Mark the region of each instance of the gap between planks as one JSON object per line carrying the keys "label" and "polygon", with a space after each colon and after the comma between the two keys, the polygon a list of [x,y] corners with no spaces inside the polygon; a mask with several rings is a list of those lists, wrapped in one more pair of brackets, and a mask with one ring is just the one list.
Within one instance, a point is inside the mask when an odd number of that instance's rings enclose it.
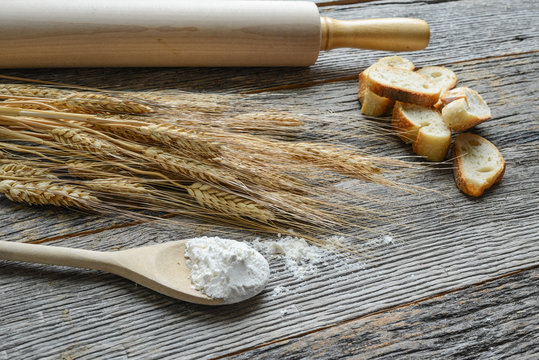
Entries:
{"label": "gap between planks", "polygon": [[534,265],[485,280],[461,287],[438,293],[433,295],[409,302],[394,306],[344,321],[304,332],[291,336],[276,340],[256,346],[244,349],[228,354],[212,358],[212,360],[219,360],[238,355],[278,343],[300,338],[312,334],[354,322],[363,319],[390,312],[394,310],[401,309],[439,298],[475,287],[490,283],[501,279],[511,277],[531,270],[539,269],[539,265]]}

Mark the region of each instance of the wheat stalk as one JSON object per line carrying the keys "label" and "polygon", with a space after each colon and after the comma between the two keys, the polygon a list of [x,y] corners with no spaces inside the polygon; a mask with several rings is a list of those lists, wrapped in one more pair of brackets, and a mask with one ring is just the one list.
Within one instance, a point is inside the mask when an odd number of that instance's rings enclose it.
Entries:
{"label": "wheat stalk", "polygon": [[4,194],[11,200],[17,202],[26,203],[32,205],[51,205],[89,210],[95,210],[97,204],[99,204],[99,200],[83,189],[73,185],[56,183],[49,181],[30,181],[2,180],[0,183],[0,193]]}
{"label": "wheat stalk", "polygon": [[202,206],[208,208],[216,210],[225,214],[240,217],[245,217],[258,220],[265,223],[276,218],[272,212],[261,205],[255,202],[202,183],[196,182],[187,188],[188,193]]}
{"label": "wheat stalk", "polygon": [[105,173],[108,176],[114,175],[127,176],[130,174],[123,169],[106,163],[83,160],[70,160],[64,163],[70,176],[76,178],[85,179],[89,179],[102,178]]}

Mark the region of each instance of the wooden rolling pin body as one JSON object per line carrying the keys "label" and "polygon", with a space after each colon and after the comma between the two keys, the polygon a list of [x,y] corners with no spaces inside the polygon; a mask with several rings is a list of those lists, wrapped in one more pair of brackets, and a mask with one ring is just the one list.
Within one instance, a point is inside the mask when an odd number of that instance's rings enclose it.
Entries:
{"label": "wooden rolling pin body", "polygon": [[[338,21],[322,21],[322,33],[320,17],[315,3],[303,1],[233,1],[121,0],[79,0],[75,1],[55,0],[8,0],[3,2],[0,14],[0,68],[59,67],[116,67],[179,66],[305,66],[313,64],[316,60],[322,44],[329,49],[328,44],[354,47],[354,45],[328,39],[332,34],[331,27]],[[343,39],[354,39],[348,35],[350,27],[341,27],[334,33]],[[426,46],[428,39],[424,43],[426,22],[416,24],[423,42],[420,48]],[[372,36],[364,28],[354,37]],[[401,50],[388,47],[385,43],[386,50]]]}

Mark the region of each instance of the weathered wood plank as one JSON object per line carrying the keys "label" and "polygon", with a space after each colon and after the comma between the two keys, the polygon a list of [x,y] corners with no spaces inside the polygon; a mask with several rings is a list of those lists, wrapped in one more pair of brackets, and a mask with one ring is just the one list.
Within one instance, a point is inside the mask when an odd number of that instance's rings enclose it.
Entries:
{"label": "weathered wood plank", "polygon": [[473,286],[424,301],[366,317],[326,329],[276,343],[230,357],[232,359],[275,359],[283,356],[287,359],[341,359],[349,357],[360,359],[392,359],[396,358],[417,359],[441,358],[446,359],[508,358],[531,359],[537,357],[539,350],[536,341],[539,324],[538,289],[539,271],[535,269],[509,276],[484,284]]}
{"label": "weathered wood plank", "polygon": [[66,236],[82,232],[97,231],[104,228],[117,226],[121,226],[129,222],[125,219],[120,219],[87,214],[68,209],[63,209],[55,207],[30,207],[26,205],[11,202],[5,196],[0,195],[0,204],[0,239],[6,240],[32,242],[40,242],[50,238]]}
{"label": "weathered wood plank", "polygon": [[[360,2],[348,5],[329,6],[320,8],[323,15],[344,19],[407,16],[423,18],[428,21],[432,29],[431,45],[423,51],[403,54],[421,66],[428,64],[447,64],[481,58],[539,50],[537,46],[538,40],[536,3],[532,0],[524,0],[510,4],[503,0],[489,1],[488,6],[473,0],[458,1],[412,1],[404,2],[384,1]],[[387,56],[387,52],[340,49],[321,54],[316,65],[306,68],[222,69],[218,68],[124,69],[64,69],[58,70],[42,69],[18,71],[5,69],[2,74],[18,76],[118,90],[180,89],[185,90],[234,92],[260,89],[284,85],[309,83],[316,81],[354,76],[381,56]]]}
{"label": "weathered wood plank", "polygon": [[[465,0],[448,2],[430,1],[399,3],[384,1],[323,8],[327,15],[343,18],[411,15],[426,18],[434,27],[432,48],[410,56],[418,65],[448,63],[465,84],[478,90],[492,107],[494,119],[473,129],[499,146],[509,165],[504,180],[480,199],[470,199],[458,192],[447,167],[402,180],[437,189],[444,195],[425,193],[395,195],[377,187],[364,186],[361,191],[385,200],[380,206],[390,206],[396,218],[406,223],[391,222],[376,229],[392,234],[396,241],[383,246],[374,241],[365,247],[369,257],[353,260],[329,254],[303,279],[296,278],[279,258],[271,260],[272,279],[263,295],[243,304],[221,308],[208,308],[174,301],[111,275],[95,272],[0,262],[0,359],[25,358],[134,358],[147,359],[208,358],[225,355],[337,324],[403,304],[538,264],[539,190],[536,175],[539,171],[539,141],[535,106],[537,99],[537,15],[532,1],[505,2],[492,0],[487,7],[480,1]],[[352,76],[374,61],[381,53],[340,51],[322,56],[318,65],[308,69],[118,69],[42,70],[11,73],[115,89],[186,89],[212,91],[258,90],[276,85],[303,84],[318,80]],[[317,129],[350,129],[350,135],[362,134],[356,121],[361,121],[356,96],[356,79],[286,91],[255,95],[259,100],[285,109],[289,108],[316,116]],[[60,219],[44,220],[41,209],[27,209],[0,199],[0,234],[10,241],[60,236],[88,229],[100,230],[106,223],[92,217],[81,217],[62,210]],[[138,225],[130,228],[115,228],[72,238],[61,238],[51,244],[94,249],[108,250],[201,235],[205,230],[181,225],[170,229]],[[375,154],[400,156],[412,154],[408,146],[391,136],[381,139],[350,139],[351,143],[368,149]],[[390,357],[398,348],[372,343],[373,355]],[[524,335],[534,324],[529,317],[509,325],[522,324],[515,333]],[[497,348],[505,350],[518,343],[512,335],[503,333],[498,340],[510,342]],[[249,234],[226,232],[221,235],[245,240]],[[446,333],[441,328],[436,338],[423,341],[442,342]],[[469,320],[467,313],[457,312],[454,319]],[[320,136],[320,131],[308,131],[303,138]],[[272,291],[279,285],[287,290],[279,295]],[[370,240],[376,240],[376,234],[363,234]],[[503,296],[491,303],[504,303]],[[531,295],[519,301],[530,301]]]}

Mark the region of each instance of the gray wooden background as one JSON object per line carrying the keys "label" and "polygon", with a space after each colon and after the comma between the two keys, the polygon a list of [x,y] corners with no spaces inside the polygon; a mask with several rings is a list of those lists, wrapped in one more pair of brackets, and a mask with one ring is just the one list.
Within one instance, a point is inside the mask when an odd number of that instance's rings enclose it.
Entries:
{"label": "gray wooden background", "polygon": [[[493,118],[472,130],[498,146],[508,164],[504,180],[477,200],[464,196],[455,186],[449,166],[418,174],[404,181],[440,191],[408,194],[367,186],[363,190],[386,200],[405,225],[394,222],[379,227],[396,241],[384,245],[371,241],[366,247],[370,256],[358,260],[330,254],[301,280],[289,271],[282,259],[271,259],[272,277],[264,293],[242,304],[213,308],[175,301],[107,273],[0,261],[0,359],[192,359],[231,358],[338,359],[348,356],[356,358],[538,358],[537,340],[539,323],[537,286],[539,258],[539,193],[538,54],[539,13],[536,0],[378,1],[319,1],[321,15],[344,19],[407,16],[428,20],[432,33],[430,46],[423,51],[403,54],[419,66],[446,65],[458,75],[461,84],[477,89],[491,107]],[[358,73],[386,53],[344,49],[322,54],[317,64],[309,68],[215,69],[109,69],[3,70],[1,74],[111,89],[140,91],[157,90],[231,93],[251,92],[254,100],[318,117],[321,127],[343,126],[361,135],[361,117],[356,97]],[[0,198],[0,239],[100,250],[112,250],[201,235],[195,228],[179,225],[167,228],[49,208],[31,208]],[[411,148],[390,136],[366,141],[359,137],[356,145],[382,156],[412,156]],[[249,234],[231,231],[227,237],[242,239],[254,238]],[[287,290],[279,295],[273,290],[279,285]]]}

